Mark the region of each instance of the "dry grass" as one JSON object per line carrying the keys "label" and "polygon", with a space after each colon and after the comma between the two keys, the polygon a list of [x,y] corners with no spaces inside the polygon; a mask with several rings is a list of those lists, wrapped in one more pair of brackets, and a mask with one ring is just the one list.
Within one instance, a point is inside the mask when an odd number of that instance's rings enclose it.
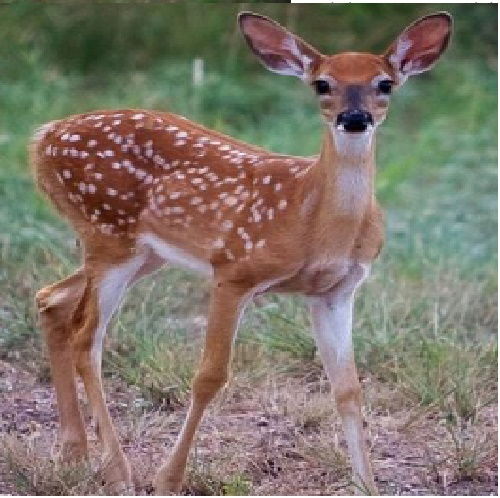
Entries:
{"label": "dry grass", "polygon": [[[315,494],[348,494],[353,491],[341,428],[324,379],[297,377],[291,378],[281,374],[249,384],[246,376],[239,374],[208,412],[193,452],[183,493],[204,495]],[[493,407],[479,407],[475,420],[446,420],[438,407],[430,408],[403,428],[401,423],[411,415],[402,403],[394,404],[390,413],[369,402],[373,399],[389,397],[388,386],[375,380],[364,382],[367,400],[366,417],[369,423],[375,468],[381,490],[384,494],[487,494],[495,490],[496,434],[496,415]],[[3,419],[16,421],[1,439],[6,458],[6,473],[0,462],[0,488],[20,494],[104,494],[99,473],[100,450],[95,439],[91,440],[91,465],[62,468],[48,451],[55,437],[57,425],[52,422],[55,405],[51,388],[40,386],[35,394],[50,403],[37,402],[36,423],[29,417],[21,418],[33,401],[33,376],[18,371],[11,373],[13,391],[2,393]],[[111,380],[106,383],[110,408],[134,470],[137,494],[152,493],[151,482],[160,463],[167,456],[181,425],[186,409],[183,405],[173,405],[167,410],[130,406],[130,399],[140,394],[117,380]],[[26,400],[24,404],[13,404],[13,398]],[[391,391],[394,397],[405,396],[398,391]]]}
{"label": "dry grass", "polygon": [[251,482],[248,477],[243,474],[237,473],[233,474],[220,466],[220,462],[215,463],[197,463],[196,459],[190,465],[187,471],[185,486],[185,492],[190,495],[205,496],[246,496],[251,494]]}
{"label": "dry grass", "polygon": [[76,464],[65,464],[47,455],[46,449],[40,440],[32,436],[21,440],[15,436],[5,436],[0,439],[0,448],[5,460],[10,479],[15,486],[16,493],[23,495],[55,496],[102,495],[107,494],[102,482],[101,472],[93,470],[88,461]]}
{"label": "dry grass", "polygon": [[[370,430],[376,472],[382,492],[390,494],[475,494],[495,491],[496,418],[492,410],[496,401],[496,346],[490,335],[495,326],[496,308],[489,281],[466,280],[456,273],[441,271],[428,280],[396,277],[390,267],[386,272],[380,270],[362,291],[356,307],[355,341],[365,395],[365,411]],[[307,330],[307,315],[301,302],[279,298],[265,299],[247,315],[242,334],[235,347],[233,379],[213,405],[204,424],[189,469],[184,492],[190,494],[222,495],[257,494],[343,494],[353,492],[343,436],[328,384]],[[111,411],[136,474],[137,493],[150,493],[154,470],[166,456],[180,428],[188,397],[190,380],[201,349],[202,311],[206,294],[196,280],[185,280],[178,300],[171,296],[165,304],[170,316],[154,304],[178,282],[174,273],[174,282],[144,281],[126,303],[109,336],[105,366]],[[97,446],[93,448],[92,466],[61,467],[45,451],[55,437],[55,423],[37,425],[35,431],[17,423],[3,439],[8,477],[2,477],[5,489],[21,494],[102,494]],[[12,411],[11,421],[26,413],[24,405],[16,406],[14,394],[30,398],[33,384],[50,393],[50,388],[41,383],[46,364],[42,357],[27,353],[21,362],[12,357],[0,377],[0,395],[6,396],[2,410]],[[197,291],[201,306],[187,313],[181,296]],[[16,386],[15,364],[23,375]],[[148,294],[150,305],[134,298]],[[287,319],[296,322],[290,335]],[[270,338],[260,340],[269,326]],[[455,301],[456,289],[460,287],[460,299]],[[131,333],[138,319],[138,334]],[[53,403],[50,410],[53,419],[56,407]],[[33,414],[38,417],[39,404]]]}

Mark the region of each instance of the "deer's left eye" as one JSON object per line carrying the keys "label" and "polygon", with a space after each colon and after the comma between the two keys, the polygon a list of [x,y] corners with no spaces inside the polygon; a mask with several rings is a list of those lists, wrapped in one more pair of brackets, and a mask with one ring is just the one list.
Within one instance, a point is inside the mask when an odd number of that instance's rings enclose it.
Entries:
{"label": "deer's left eye", "polygon": [[393,85],[395,83],[391,80],[383,80],[378,83],[378,89],[380,93],[388,95],[391,94]]}
{"label": "deer's left eye", "polygon": [[331,88],[329,82],[325,80],[317,80],[313,82],[313,85],[317,94],[320,95],[324,95],[329,93]]}

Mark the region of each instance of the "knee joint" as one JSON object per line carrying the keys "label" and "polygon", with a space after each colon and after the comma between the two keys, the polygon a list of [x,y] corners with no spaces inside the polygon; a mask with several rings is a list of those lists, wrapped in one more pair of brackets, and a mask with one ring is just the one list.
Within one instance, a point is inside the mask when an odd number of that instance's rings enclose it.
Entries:
{"label": "knee joint", "polygon": [[45,287],[37,292],[35,296],[35,300],[37,308],[40,313],[43,313],[56,308],[60,307],[64,303],[67,298],[69,293],[67,289],[54,290],[49,287]]}
{"label": "knee joint", "polygon": [[206,372],[200,371],[196,376],[193,382],[193,395],[200,397],[206,397],[210,398],[214,396],[218,390],[220,390],[226,383],[228,379],[227,372],[222,371],[212,372]]}
{"label": "knee joint", "polygon": [[44,288],[37,292],[35,299],[36,304],[39,314],[39,322],[46,335],[46,339],[50,348],[63,344],[67,345],[69,341],[75,342],[75,333],[81,328],[84,316],[81,311],[83,310],[80,296],[75,296],[72,287],[55,288],[50,286]]}
{"label": "knee joint", "polygon": [[45,288],[36,293],[35,299],[36,304],[39,314],[39,323],[46,334],[46,338],[49,344],[48,346],[66,341],[69,335],[68,324],[68,312],[65,299],[67,294],[64,290],[58,291],[52,291],[49,289]]}
{"label": "knee joint", "polygon": [[359,409],[361,402],[362,393],[359,385],[336,391],[335,396],[336,401],[338,410],[341,414]]}

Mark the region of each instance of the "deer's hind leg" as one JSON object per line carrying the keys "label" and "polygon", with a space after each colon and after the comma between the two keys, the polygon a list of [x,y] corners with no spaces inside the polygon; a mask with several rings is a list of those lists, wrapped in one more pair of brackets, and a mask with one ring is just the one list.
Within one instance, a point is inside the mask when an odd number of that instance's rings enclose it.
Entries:
{"label": "deer's hind leg", "polygon": [[[119,264],[93,260],[69,278],[40,290],[36,297],[41,319],[41,326],[45,330],[49,351],[53,381],[56,390],[61,422],[61,436],[64,456],[74,455],[83,457],[88,452],[84,425],[79,408],[76,387],[76,372],[82,377],[89,402],[99,429],[99,435],[104,447],[104,473],[107,484],[115,491],[129,490],[132,485],[130,468],[122,450],[106,406],[101,377],[101,361],[102,345],[107,325],[128,287],[138,279],[162,266],[163,261],[142,254],[132,257],[122,257]],[[118,258],[118,252],[113,252],[114,257]]]}
{"label": "deer's hind leg", "polygon": [[127,258],[121,258],[118,264],[97,263],[93,261],[87,272],[87,281],[82,301],[83,317],[81,326],[75,335],[72,343],[75,359],[76,370],[82,378],[95,421],[99,430],[99,436],[103,446],[104,474],[107,485],[115,492],[130,491],[133,487],[130,467],[122,449],[108,410],[103,389],[101,373],[101,362],[103,341],[108,323],[121,301],[128,287],[143,275],[159,267],[156,261],[150,262],[143,253]]}
{"label": "deer's hind leg", "polygon": [[80,317],[79,313],[86,283],[85,272],[81,269],[69,277],[54,284],[41,289],[36,295],[36,303],[39,313],[39,319],[40,325],[43,330],[48,350],[52,380],[55,388],[60,421],[59,439],[61,446],[60,456],[64,460],[78,459],[87,456],[87,443],[85,429],[78,402],[76,387],[75,363],[71,343],[75,330],[78,326]]}
{"label": "deer's hind leg", "polygon": [[[90,405],[99,431],[99,435],[104,451],[104,473],[106,482],[114,492],[130,491],[133,487],[130,467],[121,447],[118,436],[113,424],[107,407],[102,383],[101,366],[103,341],[109,321],[119,305],[127,289],[139,279],[163,266],[165,262],[159,258],[146,252],[137,252],[133,257],[125,247],[120,254],[118,248],[113,253],[113,264],[102,260],[102,254],[100,259],[88,257],[87,282],[83,299],[84,320],[73,341],[76,369],[82,378]],[[117,257],[120,263],[116,263]]]}

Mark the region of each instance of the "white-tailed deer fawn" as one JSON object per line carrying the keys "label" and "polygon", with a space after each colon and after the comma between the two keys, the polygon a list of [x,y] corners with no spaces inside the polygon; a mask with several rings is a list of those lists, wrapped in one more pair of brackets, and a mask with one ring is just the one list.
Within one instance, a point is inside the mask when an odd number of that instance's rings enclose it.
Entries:
{"label": "white-tailed deer fawn", "polygon": [[259,292],[298,292],[306,295],[310,304],[314,333],[343,423],[355,480],[359,488],[376,492],[365,441],[361,409],[361,391],[354,362],[351,335],[354,292],[365,278],[383,243],[383,218],[374,196],[374,155],[375,131],[385,118],[391,93],[410,76],[428,70],[447,47],[451,30],[451,17],[445,13],[430,14],[406,28],[383,55],[351,52],[330,56],[323,55],[270,19],[247,12],[239,15],[240,27],[251,49],[270,71],[298,77],[317,94],[325,127],[322,148],[318,157],[307,158],[279,155],[235,140],[172,114],[146,110],[107,110],[78,115],[44,125],[35,135],[30,149],[38,186],[77,230],[84,246],[83,266],[68,278],[38,291],[36,300],[45,333],[60,415],[62,458],[83,457],[87,452],[87,442],[76,391],[76,373],[82,377],[107,458],[107,480],[115,486],[131,486],[131,472],[107,410],[101,382],[101,352],[106,327],[126,290],[141,277],[168,263],[201,271],[212,278],[208,325],[201,363],[193,382],[191,404],[183,427],[167,463],[158,472],[155,482],[156,493],[179,491],[191,445],[206,406],[227,380],[233,340],[246,303]]}

